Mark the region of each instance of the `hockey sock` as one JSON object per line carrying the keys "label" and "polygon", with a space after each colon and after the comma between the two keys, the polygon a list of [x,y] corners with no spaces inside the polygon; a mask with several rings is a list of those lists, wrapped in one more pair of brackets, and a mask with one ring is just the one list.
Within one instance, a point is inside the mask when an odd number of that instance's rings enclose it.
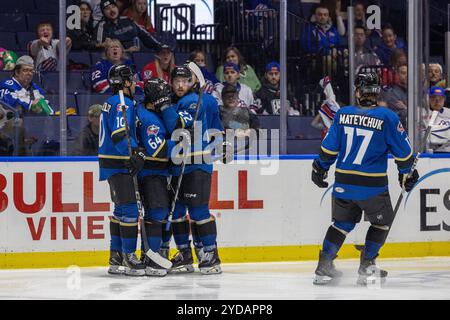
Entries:
{"label": "hockey sock", "polygon": [[162,239],[161,248],[165,249],[169,249],[170,247],[170,243],[172,236],[172,225],[167,231],[167,221],[163,221],[162,224]]}
{"label": "hockey sock", "polygon": [[189,234],[189,223],[186,219],[186,215],[185,217],[173,221],[172,226],[173,233],[174,239],[178,249],[184,249],[190,247]]}
{"label": "hockey sock", "polygon": [[198,229],[198,227],[195,221],[191,221],[190,224],[191,233],[194,245],[197,249],[199,249],[203,248],[203,245],[201,241]]}
{"label": "hockey sock", "polygon": [[378,255],[381,248],[384,244],[388,235],[389,231],[389,227],[377,227],[371,226],[368,231],[366,237],[364,257],[370,260],[375,259]]}
{"label": "hockey sock", "polygon": [[349,226],[345,227],[346,230],[343,229],[344,226],[339,224],[339,225],[335,224],[329,228],[324,240],[323,245],[323,251],[330,259],[334,259],[345,241],[346,237],[347,230],[353,230],[354,226],[351,229]]}
{"label": "hockey sock", "polygon": [[215,218],[212,215],[209,219],[201,221],[196,222],[199,235],[200,238],[204,248],[205,252],[209,252],[214,250],[218,246],[216,245],[217,235],[217,231]]}
{"label": "hockey sock", "polygon": [[111,234],[110,249],[112,251],[116,251],[121,252],[122,250],[122,243],[120,233],[120,222],[118,218],[113,216],[110,220],[110,236]]}
{"label": "hockey sock", "polygon": [[157,253],[160,250],[162,233],[162,223],[152,220],[145,220],[145,226],[147,239],[150,250]]}
{"label": "hockey sock", "polygon": [[120,222],[120,231],[122,243],[122,252],[127,253],[134,253],[136,250],[138,231],[138,222]]}

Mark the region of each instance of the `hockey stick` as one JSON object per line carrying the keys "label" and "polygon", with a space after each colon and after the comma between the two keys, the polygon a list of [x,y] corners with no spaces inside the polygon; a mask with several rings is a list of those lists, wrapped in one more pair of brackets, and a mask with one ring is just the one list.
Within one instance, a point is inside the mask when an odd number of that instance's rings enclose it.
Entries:
{"label": "hockey stick", "polygon": [[[198,117],[199,111],[203,96],[203,89],[206,83],[203,75],[201,71],[195,63],[191,62],[187,65],[190,70],[196,77],[200,85],[199,92],[199,97],[197,102],[195,115],[193,121],[193,128]],[[173,221],[173,216],[180,189],[186,165],[186,162],[190,149],[189,152],[186,152],[183,158],[180,174],[178,178],[177,185],[175,192],[174,197],[172,201],[171,208],[168,217],[168,221],[166,225],[166,231],[170,231],[169,230]]]}
{"label": "hockey stick", "polygon": [[[415,159],[410,171],[408,175],[403,177],[402,186],[402,190],[400,195],[397,201],[394,211],[394,218],[397,214],[403,199],[406,192],[405,188],[405,183],[407,179],[411,178],[417,166],[420,157],[422,153],[423,152],[419,151]],[[426,146],[426,144],[430,136],[432,128],[432,126],[436,120],[437,117],[439,113],[438,111],[433,111],[430,121],[427,128],[423,142],[424,143],[420,150],[423,150]]]}
{"label": "hockey stick", "polygon": [[[147,236],[145,228],[144,211],[141,198],[137,177],[135,174],[132,178],[133,178],[133,183],[135,194],[139,215],[141,234],[142,239],[144,246],[145,254],[153,261],[162,267],[169,270],[172,266],[172,264],[169,260],[165,259],[158,254],[149,249],[149,245],[147,240]],[[132,152],[130,131],[127,118],[126,107],[123,90],[120,90],[119,93],[120,103],[122,106],[122,113],[124,118],[125,130],[129,155],[132,156]]]}

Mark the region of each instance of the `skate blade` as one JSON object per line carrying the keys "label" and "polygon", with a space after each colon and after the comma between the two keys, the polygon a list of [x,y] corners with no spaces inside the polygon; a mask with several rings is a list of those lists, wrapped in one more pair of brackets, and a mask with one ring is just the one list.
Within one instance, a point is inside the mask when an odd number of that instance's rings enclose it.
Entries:
{"label": "skate blade", "polygon": [[178,274],[193,273],[194,271],[194,267],[191,265],[184,265],[186,266],[182,266],[175,268],[171,268],[168,273],[173,274]]}
{"label": "skate blade", "polygon": [[382,285],[386,283],[386,277],[380,277],[375,275],[365,276],[361,275],[358,277],[357,284],[357,285],[362,286],[366,286],[379,284]]}
{"label": "skate blade", "polygon": [[200,268],[200,270],[201,274],[206,275],[221,274],[222,272],[220,265],[216,265],[216,266],[205,268]]}
{"label": "skate blade", "polygon": [[132,269],[128,267],[125,267],[125,269],[124,273],[126,276],[135,277],[140,277],[145,276],[146,273],[145,269]]}
{"label": "skate blade", "polygon": [[115,275],[120,275],[124,274],[125,271],[122,266],[116,266],[110,265],[112,266],[109,266],[108,270],[108,274]]}
{"label": "skate blade", "polygon": [[164,269],[155,269],[147,267],[145,270],[145,275],[151,277],[165,277],[168,273],[168,271]]}
{"label": "skate blade", "polygon": [[328,285],[336,281],[335,279],[328,276],[320,276],[316,275],[313,281],[313,284],[316,285]]}

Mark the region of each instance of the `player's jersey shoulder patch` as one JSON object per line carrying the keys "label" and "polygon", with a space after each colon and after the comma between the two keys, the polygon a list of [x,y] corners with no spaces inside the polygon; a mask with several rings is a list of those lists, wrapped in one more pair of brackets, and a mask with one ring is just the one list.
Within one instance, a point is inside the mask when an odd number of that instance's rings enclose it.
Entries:
{"label": "player's jersey shoulder patch", "polygon": [[112,107],[109,103],[105,102],[102,107],[102,111],[109,113]]}
{"label": "player's jersey shoulder patch", "polygon": [[160,129],[160,127],[154,124],[150,126],[147,129],[147,135],[151,136],[155,136],[159,133]]}

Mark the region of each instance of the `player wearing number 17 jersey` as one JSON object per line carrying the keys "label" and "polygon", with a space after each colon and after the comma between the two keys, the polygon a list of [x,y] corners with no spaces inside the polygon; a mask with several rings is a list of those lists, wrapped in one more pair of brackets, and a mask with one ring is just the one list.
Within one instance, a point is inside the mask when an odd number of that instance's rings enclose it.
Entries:
{"label": "player wearing number 17 jersey", "polygon": [[[362,250],[358,284],[366,284],[377,276],[383,280],[387,276],[387,272],[376,267],[375,260],[387,237],[395,216],[393,210],[388,189],[387,164],[388,166],[388,152],[394,155],[399,172],[399,179],[403,184],[403,176],[409,173],[415,160],[408,137],[397,115],[388,109],[377,106],[377,98],[381,90],[379,79],[376,73],[358,74],[355,85],[358,106],[351,106],[340,109],[335,115],[334,122],[322,144],[320,156],[313,164],[312,181],[321,188],[327,188],[329,184],[324,181],[331,166],[336,162],[335,183],[333,187],[332,206],[333,225],[328,229],[320,256],[314,284],[326,284],[343,275],[334,268],[333,262],[337,255],[347,236],[361,220],[363,211],[371,224],[367,233],[365,245]],[[407,193],[411,190],[419,178],[416,170],[412,177],[406,180],[405,185]]]}

